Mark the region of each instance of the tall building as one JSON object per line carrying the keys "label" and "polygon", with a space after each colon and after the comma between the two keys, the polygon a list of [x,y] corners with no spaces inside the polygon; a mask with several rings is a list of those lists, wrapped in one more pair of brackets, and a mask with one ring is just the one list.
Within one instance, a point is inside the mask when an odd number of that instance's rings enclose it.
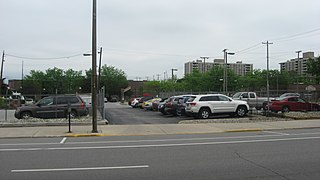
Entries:
{"label": "tall building", "polygon": [[298,75],[303,76],[307,76],[307,64],[309,59],[314,59],[314,52],[307,52],[303,53],[303,58],[298,57],[294,59],[289,60],[285,62],[279,63],[280,65],[280,70],[283,71],[293,71],[297,73]]}
{"label": "tall building", "polygon": [[[194,70],[196,69],[200,71],[200,72],[204,72],[208,71],[215,66],[219,66],[223,67],[224,65],[224,59],[214,59],[214,61],[212,62],[203,62],[202,60],[198,60],[191,62],[189,62],[185,63],[185,75],[189,74]],[[252,71],[253,71],[253,64],[245,64],[241,62],[243,61],[238,61],[235,63],[227,63],[227,68],[232,70],[238,75],[243,76],[248,73]]]}

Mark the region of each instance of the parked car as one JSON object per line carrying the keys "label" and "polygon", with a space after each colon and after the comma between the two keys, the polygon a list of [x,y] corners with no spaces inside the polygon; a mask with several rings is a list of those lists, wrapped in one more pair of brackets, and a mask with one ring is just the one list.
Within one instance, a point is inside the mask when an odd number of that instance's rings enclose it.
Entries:
{"label": "parked car", "polygon": [[27,105],[34,104],[34,100],[31,98],[25,98],[25,105]]}
{"label": "parked car", "polygon": [[152,107],[153,102],[158,101],[162,100],[160,99],[162,98],[155,98],[151,99],[147,101],[145,101],[143,106],[145,110],[153,110],[153,105]]}
{"label": "parked car", "polygon": [[143,109],[143,103],[148,100],[153,99],[153,97],[151,96],[144,96],[146,97],[142,97],[139,101],[138,105],[136,106]]}
{"label": "parked car", "polygon": [[186,104],[188,100],[192,97],[194,96],[192,95],[184,95],[182,100],[178,101],[178,103],[176,105],[176,113],[178,116],[182,116],[186,115],[185,109],[187,105],[188,104]]}
{"label": "parked car", "polygon": [[190,95],[180,95],[178,96],[174,96],[170,97],[166,103],[165,102],[164,109],[164,113],[162,114],[170,114],[180,116],[184,114],[185,114],[186,101],[192,96]]}
{"label": "parked car", "polygon": [[300,97],[300,94],[298,93],[285,93],[279,96],[281,97],[278,98],[282,98],[292,96]]}
{"label": "parked car", "polygon": [[162,113],[166,115],[168,114],[177,115],[177,110],[176,112],[177,105],[179,101],[183,100],[183,96],[172,96],[172,98],[171,96],[165,104],[164,107],[164,113]]}
{"label": "parked car", "polygon": [[159,102],[158,109],[158,111],[162,113],[163,114],[165,114],[165,110],[164,112],[165,108],[165,104],[169,101],[170,98],[165,99],[163,102]]}
{"label": "parked car", "polygon": [[155,111],[159,111],[159,105],[165,101],[166,100],[168,99],[166,98],[161,98],[161,100],[156,100],[153,102],[152,103],[152,109]]}
{"label": "parked car", "polygon": [[58,95],[60,96],[52,96],[46,97],[40,100],[35,104],[24,106],[18,107],[15,112],[15,117],[19,119],[27,119],[31,117],[42,118],[64,118],[68,116],[68,107],[70,107],[70,114],[71,118],[75,118],[77,116],[84,116],[88,114],[88,110],[87,110],[85,102],[83,101],[81,97],[77,96],[70,95],[66,96],[62,96]]}
{"label": "parked car", "polygon": [[276,112],[280,111],[284,112],[295,111],[320,111],[320,105],[315,103],[312,103],[308,102],[301,98],[296,96],[290,96],[288,97],[283,97],[269,103],[269,110],[273,111],[271,112]]}
{"label": "parked car", "polygon": [[113,96],[110,98],[110,102],[117,102],[118,101],[118,97],[117,96]]}
{"label": "parked car", "polygon": [[210,115],[217,114],[225,114],[236,115],[240,117],[242,117],[246,115],[249,109],[249,105],[246,101],[236,100],[230,98],[224,95],[220,94],[209,94],[205,95],[199,95],[191,96],[191,98],[187,101],[187,105],[185,109],[188,114],[195,116],[199,118],[205,119],[209,118]]}
{"label": "parked car", "polygon": [[138,107],[139,101],[141,98],[133,98],[130,103],[129,105],[133,108],[134,108]]}
{"label": "parked car", "polygon": [[[267,106],[268,98],[266,97],[258,97],[255,92],[236,92],[232,97],[232,99],[237,100],[247,101],[249,106],[252,108],[254,107],[255,108],[258,110],[263,109],[261,108],[265,109],[266,104]],[[276,98],[270,98],[269,96],[269,101],[271,101],[275,99]]]}

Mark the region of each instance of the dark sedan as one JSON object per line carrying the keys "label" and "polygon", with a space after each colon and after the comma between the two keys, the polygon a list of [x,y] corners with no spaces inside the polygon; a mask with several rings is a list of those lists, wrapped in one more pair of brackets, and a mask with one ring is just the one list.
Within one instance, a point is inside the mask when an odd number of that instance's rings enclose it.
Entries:
{"label": "dark sedan", "polygon": [[281,112],[298,111],[320,111],[320,105],[315,103],[312,103],[308,102],[301,98],[296,96],[292,96],[290,97],[286,97],[280,98],[276,100],[269,103],[269,109],[274,112],[283,111]]}

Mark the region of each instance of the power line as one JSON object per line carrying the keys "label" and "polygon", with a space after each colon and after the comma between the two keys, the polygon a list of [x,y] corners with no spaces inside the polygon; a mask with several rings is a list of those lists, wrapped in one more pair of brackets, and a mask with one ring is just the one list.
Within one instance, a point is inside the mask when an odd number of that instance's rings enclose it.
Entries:
{"label": "power line", "polygon": [[273,41],[277,42],[289,39],[296,37],[301,36],[315,32],[320,31],[320,28],[316,28],[318,29],[314,29],[309,31],[304,32],[291,35],[283,37],[273,39]]}
{"label": "power line", "polygon": [[240,50],[235,52],[236,54],[243,53],[250,50],[254,48],[256,49],[261,47],[261,43],[257,43],[259,44],[256,44],[247,48]]}
{"label": "power line", "polygon": [[17,58],[21,59],[36,60],[62,60],[76,57],[84,55],[82,54],[84,53],[80,53],[78,54],[70,55],[70,56],[54,57],[29,57],[16,55],[10,54],[6,54],[6,56]]}

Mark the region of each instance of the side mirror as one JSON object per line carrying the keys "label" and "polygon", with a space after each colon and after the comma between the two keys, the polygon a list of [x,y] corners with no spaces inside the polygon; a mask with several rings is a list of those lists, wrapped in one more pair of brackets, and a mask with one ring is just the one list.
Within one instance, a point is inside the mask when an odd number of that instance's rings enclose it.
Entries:
{"label": "side mirror", "polygon": [[241,101],[242,97],[242,96],[240,96],[239,98]]}

